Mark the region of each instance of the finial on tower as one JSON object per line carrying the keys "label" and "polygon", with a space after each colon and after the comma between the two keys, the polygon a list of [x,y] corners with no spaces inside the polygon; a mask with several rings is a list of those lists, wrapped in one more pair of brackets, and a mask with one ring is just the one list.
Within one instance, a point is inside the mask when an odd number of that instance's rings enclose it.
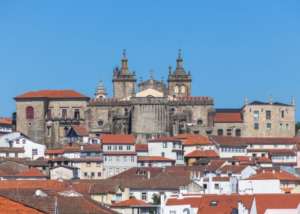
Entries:
{"label": "finial on tower", "polygon": [[125,59],[127,58],[126,53],[126,49],[123,49],[122,55],[124,60]]}
{"label": "finial on tower", "polygon": [[244,99],[244,105],[248,105],[249,101],[247,95]]}
{"label": "finial on tower", "polygon": [[179,49],[178,52],[178,59],[182,59],[182,49]]}
{"label": "finial on tower", "polygon": [[296,101],[294,96],[292,96],[291,105],[296,106]]}
{"label": "finial on tower", "polygon": [[271,94],[269,97],[269,104],[273,104],[273,96]]}

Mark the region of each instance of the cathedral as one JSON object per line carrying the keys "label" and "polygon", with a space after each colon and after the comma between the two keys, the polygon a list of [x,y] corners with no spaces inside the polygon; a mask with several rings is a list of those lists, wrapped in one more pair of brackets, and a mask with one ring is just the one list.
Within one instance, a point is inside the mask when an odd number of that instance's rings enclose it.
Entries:
{"label": "cathedral", "polygon": [[104,133],[127,134],[133,134],[137,137],[138,141],[144,142],[147,138],[162,136],[175,135],[183,133],[209,134],[212,130],[213,99],[209,97],[195,97],[191,96],[191,91],[192,81],[191,74],[184,69],[181,51],[179,51],[176,61],[176,66],[174,70],[169,67],[167,84],[163,81],[154,79],[152,74],[148,80],[137,83],[136,74],[129,69],[127,56],[124,51],[120,68],[115,68],[113,72],[113,98],[107,98],[102,82],[98,86],[94,99],[90,100],[86,116],[90,133],[97,135]]}
{"label": "cathedral", "polygon": [[251,102],[245,101],[244,107],[233,109],[215,109],[213,98],[205,96],[191,96],[192,78],[191,73],[186,71],[183,64],[183,58],[180,50],[176,62],[175,68],[169,67],[167,82],[156,80],[152,76],[147,80],[137,83],[136,74],[130,70],[127,56],[124,50],[120,67],[114,68],[112,74],[113,96],[109,98],[101,81],[96,90],[95,96],[91,98],[72,90],[44,90],[27,92],[15,97],[16,105],[16,129],[37,142],[51,146],[58,144],[65,143],[70,133],[75,133],[80,136],[91,137],[97,137],[104,133],[121,134],[131,134],[135,136],[138,143],[145,143],[150,138],[164,136],[173,136],[181,134],[219,135],[253,137],[295,137],[295,112],[296,108],[294,100],[289,104],[270,101],[266,102],[255,101]]}

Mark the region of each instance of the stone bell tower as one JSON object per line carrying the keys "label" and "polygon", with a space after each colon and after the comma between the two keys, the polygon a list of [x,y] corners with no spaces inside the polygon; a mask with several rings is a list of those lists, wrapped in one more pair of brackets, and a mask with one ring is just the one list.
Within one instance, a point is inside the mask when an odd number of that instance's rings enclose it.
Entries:
{"label": "stone bell tower", "polygon": [[134,72],[129,71],[128,66],[128,61],[125,50],[123,50],[123,56],[121,62],[121,69],[118,68],[118,67],[114,69],[113,74],[113,81],[112,79],[113,85],[113,94],[115,98],[122,99],[126,98],[130,96],[135,96],[136,77]]}
{"label": "stone bell tower", "polygon": [[179,49],[177,61],[176,59],[176,67],[174,71],[173,72],[171,66],[169,67],[168,84],[168,95],[170,96],[181,97],[190,96],[191,94],[191,81],[192,81],[191,77],[190,72],[186,72],[183,66],[183,60],[181,52],[181,49]]}

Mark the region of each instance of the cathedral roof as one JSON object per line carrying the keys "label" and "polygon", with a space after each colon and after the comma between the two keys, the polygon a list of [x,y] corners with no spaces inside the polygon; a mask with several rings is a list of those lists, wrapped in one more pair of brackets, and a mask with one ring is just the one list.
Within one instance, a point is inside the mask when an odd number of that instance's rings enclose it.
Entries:
{"label": "cathedral roof", "polygon": [[80,99],[89,99],[88,97],[80,93],[73,90],[39,90],[37,91],[30,91],[15,97],[16,101],[18,99],[31,99],[38,98],[59,99],[75,99],[73,98]]}

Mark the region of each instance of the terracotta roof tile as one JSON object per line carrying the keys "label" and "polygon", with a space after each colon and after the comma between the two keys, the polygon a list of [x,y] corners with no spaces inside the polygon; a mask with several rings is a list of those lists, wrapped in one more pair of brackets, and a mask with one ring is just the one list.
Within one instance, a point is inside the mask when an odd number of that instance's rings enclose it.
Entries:
{"label": "terracotta roof tile", "polygon": [[161,137],[148,140],[150,142],[181,142],[181,140],[175,137],[165,136],[161,136]]}
{"label": "terracotta roof tile", "polygon": [[217,158],[220,156],[213,150],[195,150],[191,152],[186,155],[185,156],[185,157],[190,158]]}
{"label": "terracotta roof tile", "polygon": [[173,159],[168,158],[160,156],[139,156],[138,158],[138,162],[175,162],[175,160]]}
{"label": "terracotta roof tile", "polygon": [[135,142],[135,137],[133,135],[129,135],[113,134],[104,134],[100,136],[100,140],[101,139],[103,144],[134,144]]}
{"label": "terracotta roof tile", "polygon": [[262,170],[256,174],[248,178],[247,180],[268,180],[277,179],[281,181],[295,181],[300,182],[300,177],[298,177],[290,173],[280,170],[273,169],[271,170]]}
{"label": "terracotta roof tile", "polygon": [[41,212],[33,208],[27,206],[23,204],[9,199],[4,197],[0,197],[0,213],[5,214],[42,214],[45,212]]}
{"label": "terracotta roof tile", "polygon": [[89,134],[89,133],[86,127],[82,125],[73,125],[72,127],[74,131],[75,131],[78,136],[88,136]]}
{"label": "terracotta roof tile", "polygon": [[41,171],[35,168],[31,168],[31,169],[26,170],[15,175],[15,176],[20,177],[46,177]]}
{"label": "terracotta roof tile", "polygon": [[48,149],[45,151],[45,155],[51,155],[64,154],[64,150],[62,149]]}
{"label": "terracotta roof tile", "polygon": [[236,111],[238,112],[216,112],[214,118],[214,122],[217,123],[241,123],[243,122],[242,115],[240,111]]}
{"label": "terracotta roof tile", "polygon": [[16,97],[15,96],[16,101],[18,99],[26,99],[39,98],[58,99],[71,99],[75,98],[85,99],[89,98],[73,90],[38,90],[40,91],[35,91],[27,92],[23,94]]}
{"label": "terracotta roof tile", "polygon": [[2,125],[11,126],[12,124],[12,119],[10,118],[2,118],[4,117],[0,118],[0,125]]}
{"label": "terracotta roof tile", "polygon": [[136,151],[139,152],[148,152],[148,144],[136,144],[135,147]]}
{"label": "terracotta roof tile", "polygon": [[208,145],[212,144],[208,137],[202,135],[188,134],[181,134],[174,137],[183,141],[183,145],[185,146],[202,145]]}
{"label": "terracotta roof tile", "polygon": [[150,205],[145,202],[141,200],[139,200],[135,198],[132,198],[127,200],[122,201],[112,204],[112,207],[146,207]]}

